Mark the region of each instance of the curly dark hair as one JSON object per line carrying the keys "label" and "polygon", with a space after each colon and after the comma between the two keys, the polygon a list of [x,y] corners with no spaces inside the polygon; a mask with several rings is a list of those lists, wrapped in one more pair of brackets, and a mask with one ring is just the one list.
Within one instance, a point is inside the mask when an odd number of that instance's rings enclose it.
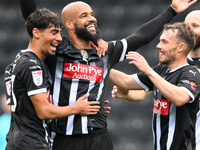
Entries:
{"label": "curly dark hair", "polygon": [[33,37],[33,33],[32,32],[33,28],[36,28],[42,31],[43,30],[44,30],[53,26],[56,28],[63,28],[62,22],[59,15],[58,14],[53,12],[48,9],[44,8],[40,9],[38,9],[34,12],[30,14],[26,21],[25,26],[26,24],[26,29],[28,33],[31,38]]}

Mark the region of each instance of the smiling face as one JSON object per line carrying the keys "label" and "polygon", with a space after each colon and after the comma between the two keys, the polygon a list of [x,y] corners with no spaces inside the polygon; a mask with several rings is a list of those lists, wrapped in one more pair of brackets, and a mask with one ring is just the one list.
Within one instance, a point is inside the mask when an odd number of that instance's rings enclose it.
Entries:
{"label": "smiling face", "polygon": [[159,51],[159,61],[162,65],[163,64],[169,65],[175,61],[178,44],[177,45],[176,31],[177,33],[176,29],[175,32],[170,29],[165,31],[164,31],[160,37],[160,41],[158,45],[157,46],[157,47]]}
{"label": "smiling face", "polygon": [[88,26],[88,28],[86,24],[84,28],[79,27],[77,24],[74,24],[75,28],[75,32],[78,38],[82,39],[86,41],[93,41],[93,42],[97,41],[100,37],[99,31],[97,27],[96,27],[97,26],[91,25],[95,27],[93,27],[91,28],[95,28],[95,32],[93,33],[94,32],[89,32],[91,31],[87,29],[90,28],[91,26]]}
{"label": "smiling face", "polygon": [[37,56],[43,61],[47,54],[48,55],[54,55],[56,50],[56,47],[62,39],[61,37],[61,33],[62,23],[58,15],[45,8],[41,9],[38,9],[33,13],[28,16],[26,23],[26,28],[28,33],[31,38],[28,48],[34,51]]}
{"label": "smiling face", "polygon": [[55,55],[56,50],[56,46],[58,46],[58,45],[62,40],[61,34],[61,30],[60,28],[56,28],[53,26],[50,27],[46,29],[41,31],[39,29],[38,33],[39,31],[38,37],[39,37],[37,41],[38,41],[38,46],[41,51],[41,54],[45,57],[47,55]]}
{"label": "smiling face", "polygon": [[96,41],[98,38],[99,40],[99,31],[97,27],[97,21],[95,17],[94,18],[94,13],[89,5],[83,2],[73,2],[75,3],[71,3],[64,8],[62,14],[62,19],[69,33],[69,35],[72,31],[77,37],[86,41]]}

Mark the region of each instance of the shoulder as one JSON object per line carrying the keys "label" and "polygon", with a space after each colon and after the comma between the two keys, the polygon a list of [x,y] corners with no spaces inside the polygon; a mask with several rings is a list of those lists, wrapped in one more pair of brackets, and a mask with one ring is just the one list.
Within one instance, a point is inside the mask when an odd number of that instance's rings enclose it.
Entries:
{"label": "shoulder", "polygon": [[197,68],[191,65],[188,65],[184,67],[183,66],[182,71],[190,73],[193,72],[199,72]]}
{"label": "shoulder", "polygon": [[28,52],[26,53],[22,54],[24,55],[20,55],[20,57],[16,59],[15,60],[13,64],[13,69],[15,70],[17,69],[19,71],[23,71],[23,72],[33,69],[31,68],[36,69],[42,69],[41,64],[42,63],[40,59],[32,52]]}
{"label": "shoulder", "polygon": [[184,77],[190,78],[195,80],[199,80],[200,82],[200,74],[196,67],[194,67],[190,65],[186,66],[181,69],[181,76]]}

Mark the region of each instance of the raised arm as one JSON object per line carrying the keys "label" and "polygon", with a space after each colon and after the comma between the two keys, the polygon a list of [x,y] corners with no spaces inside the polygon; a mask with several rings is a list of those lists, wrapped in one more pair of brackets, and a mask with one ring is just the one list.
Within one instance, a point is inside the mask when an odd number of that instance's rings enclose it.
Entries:
{"label": "raised arm", "polygon": [[36,10],[36,5],[34,0],[20,0],[20,5],[23,18],[26,20],[30,14]]}
{"label": "raised arm", "polygon": [[126,38],[128,45],[127,51],[134,51],[141,47],[142,46],[147,44],[155,38],[162,30],[165,24],[170,22],[174,17],[177,13],[183,12],[185,10],[190,6],[196,2],[198,0],[191,1],[190,3],[190,0],[172,0],[172,2],[169,8],[168,8],[159,15],[153,19],[148,22],[144,24],[140,27],[131,35]]}

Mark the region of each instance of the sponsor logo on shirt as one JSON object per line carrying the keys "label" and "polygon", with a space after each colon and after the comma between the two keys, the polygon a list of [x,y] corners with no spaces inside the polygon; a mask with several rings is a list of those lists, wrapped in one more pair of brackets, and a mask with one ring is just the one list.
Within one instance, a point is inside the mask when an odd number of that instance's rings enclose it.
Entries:
{"label": "sponsor logo on shirt", "polygon": [[194,90],[196,90],[196,84],[194,82],[190,82],[191,88]]}
{"label": "sponsor logo on shirt", "polygon": [[6,82],[6,90],[8,95],[10,96],[11,90],[11,80],[10,80]]}
{"label": "sponsor logo on shirt", "polygon": [[196,73],[198,73],[191,70],[188,71],[193,74],[195,76]]}
{"label": "sponsor logo on shirt", "polygon": [[92,81],[101,82],[102,80],[103,72],[103,68],[98,67],[94,66],[82,65],[84,64],[71,63],[65,62],[64,69],[63,77],[77,79],[87,80]]}
{"label": "sponsor logo on shirt", "polygon": [[11,68],[10,70],[6,70],[5,73],[7,73],[9,76],[11,73]]}
{"label": "sponsor logo on shirt", "polygon": [[169,101],[168,100],[160,99],[155,98],[154,101],[153,111],[155,114],[164,115],[168,115],[169,111]]}
{"label": "sponsor logo on shirt", "polygon": [[190,85],[193,90],[196,90],[196,83],[195,82],[191,82],[187,80],[182,80],[180,81],[187,84],[191,84]]}
{"label": "sponsor logo on shirt", "polygon": [[30,62],[35,62],[33,63],[37,64],[37,60],[30,59]]}
{"label": "sponsor logo on shirt", "polygon": [[38,86],[42,85],[43,81],[42,72],[42,70],[38,70],[40,71],[32,71],[32,74],[33,80],[36,86]]}

